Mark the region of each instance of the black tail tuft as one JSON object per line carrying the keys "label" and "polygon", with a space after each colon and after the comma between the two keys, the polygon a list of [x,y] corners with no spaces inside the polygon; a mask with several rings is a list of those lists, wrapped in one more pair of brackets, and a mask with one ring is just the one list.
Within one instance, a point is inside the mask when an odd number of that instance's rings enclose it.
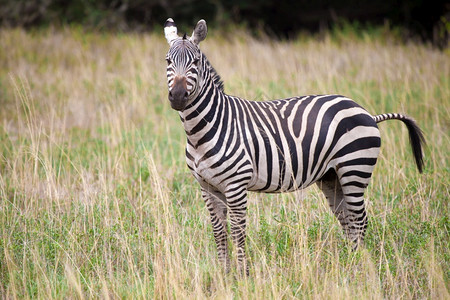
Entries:
{"label": "black tail tuft", "polygon": [[406,124],[409,133],[409,137],[413,152],[414,156],[419,172],[422,173],[424,164],[423,157],[423,152],[422,147],[426,144],[425,139],[423,133],[414,120],[413,120],[409,118],[402,119],[402,121]]}
{"label": "black tail tuft", "polygon": [[390,114],[385,114],[374,116],[374,120],[378,123],[387,120],[394,119],[401,120],[407,127],[409,133],[409,137],[413,152],[414,156],[419,172],[422,173],[424,164],[423,157],[423,147],[426,143],[423,133],[414,120],[408,117],[401,114],[389,113]]}

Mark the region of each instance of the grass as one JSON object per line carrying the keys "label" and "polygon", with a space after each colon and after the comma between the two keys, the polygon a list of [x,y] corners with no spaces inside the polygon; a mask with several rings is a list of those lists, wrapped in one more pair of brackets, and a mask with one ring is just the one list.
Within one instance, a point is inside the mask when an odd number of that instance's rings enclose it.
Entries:
{"label": "grass", "polygon": [[450,55],[425,45],[399,42],[388,32],[382,35],[335,32],[318,38],[303,36],[288,42],[274,42],[269,39],[255,40],[243,31],[223,35],[213,30],[201,46],[224,80],[227,93],[258,100],[309,94],[338,93],[353,98],[373,114],[388,112],[403,112],[415,118],[425,133],[427,141],[425,174],[419,174],[414,163],[405,127],[398,121],[380,124],[382,139],[381,155],[366,196],[370,220],[365,247],[355,252],[349,251],[340,227],[316,186],[296,193],[277,195],[250,194],[248,220],[248,250],[251,267],[250,278],[241,278],[234,273],[225,275],[217,264],[216,251],[208,216],[197,185],[184,163],[185,136],[177,114],[168,106],[164,57],[168,47],[162,34],[122,34],[92,33],[75,27],[30,31],[17,29],[0,29],[0,209],[0,295],[4,298],[246,298],[419,298],[448,299],[450,283],[449,196]]}

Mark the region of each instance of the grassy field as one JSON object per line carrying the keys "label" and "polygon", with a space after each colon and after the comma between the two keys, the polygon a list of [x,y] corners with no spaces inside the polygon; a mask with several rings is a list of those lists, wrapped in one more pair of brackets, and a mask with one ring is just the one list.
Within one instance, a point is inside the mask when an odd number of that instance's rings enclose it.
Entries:
{"label": "grassy field", "polygon": [[319,190],[314,186],[301,192],[278,195],[250,194],[248,219],[248,250],[251,267],[250,278],[242,278],[235,273],[225,275],[218,265],[209,216],[200,195],[199,187],[189,173],[184,160],[185,137],[178,115],[168,104],[164,58],[168,46],[162,34],[115,34],[84,32],[81,28],[51,29],[28,31],[0,29],[0,294],[4,299],[25,298],[220,298],[285,299],[414,298],[449,299],[450,277],[449,201],[450,193],[450,52],[441,52],[428,46],[401,42],[388,32],[381,30],[369,33],[338,31],[316,38],[306,36],[287,42],[274,42],[269,39],[256,40],[240,30],[226,36],[212,30],[201,47],[224,80],[226,93],[257,100],[309,94],[338,93],[351,97],[372,113],[403,112],[415,118],[423,130],[428,143],[425,153],[425,173],[419,174],[414,163],[405,126],[397,121],[380,123],[382,138],[381,156],[366,195],[370,221],[364,247],[355,252],[349,251],[340,227]]}

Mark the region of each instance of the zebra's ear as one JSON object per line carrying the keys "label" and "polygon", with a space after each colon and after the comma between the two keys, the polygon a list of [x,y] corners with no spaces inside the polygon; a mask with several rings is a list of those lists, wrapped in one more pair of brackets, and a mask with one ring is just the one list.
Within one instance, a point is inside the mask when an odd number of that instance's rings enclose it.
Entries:
{"label": "zebra's ear", "polygon": [[207,26],[205,20],[201,19],[203,20],[198,21],[197,25],[196,25],[192,35],[189,40],[197,45],[206,38],[207,32]]}
{"label": "zebra's ear", "polygon": [[172,41],[178,37],[177,32],[177,28],[175,23],[172,18],[168,18],[170,19],[167,19],[164,25],[164,32],[168,43],[171,44]]}

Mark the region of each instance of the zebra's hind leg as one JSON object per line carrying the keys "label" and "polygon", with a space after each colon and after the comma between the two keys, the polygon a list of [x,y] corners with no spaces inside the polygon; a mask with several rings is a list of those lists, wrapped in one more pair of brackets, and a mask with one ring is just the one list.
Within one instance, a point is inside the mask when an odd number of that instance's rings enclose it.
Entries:
{"label": "zebra's hind leg", "polygon": [[218,253],[218,258],[220,262],[225,269],[227,273],[230,271],[230,262],[228,250],[227,231],[227,208],[226,201],[225,197],[218,197],[222,195],[217,195],[210,192],[205,189],[202,189],[202,196],[210,213],[211,220],[213,231]]}
{"label": "zebra's hind leg", "polygon": [[340,222],[347,237],[353,244],[353,249],[356,249],[359,243],[362,242],[364,237],[367,226],[367,217],[365,209],[363,196],[364,192],[365,184],[356,183],[358,191],[351,185],[349,181],[342,184],[341,180],[333,169],[331,169],[318,181],[318,185],[325,195],[327,199],[331,209]]}

